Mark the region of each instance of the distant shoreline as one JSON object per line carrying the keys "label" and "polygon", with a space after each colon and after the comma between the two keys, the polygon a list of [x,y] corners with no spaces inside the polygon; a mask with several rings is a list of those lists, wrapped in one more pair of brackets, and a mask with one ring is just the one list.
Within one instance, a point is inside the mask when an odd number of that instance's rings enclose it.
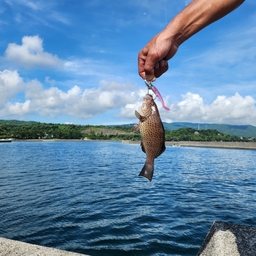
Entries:
{"label": "distant shoreline", "polygon": [[87,140],[81,139],[14,139],[11,141],[16,142],[120,142],[120,143],[123,141],[119,140],[97,140],[85,139]]}
{"label": "distant shoreline", "polygon": [[[198,147],[217,148],[238,149],[245,149],[256,150],[256,142],[215,142],[197,141],[167,141],[165,142],[166,146],[181,147]],[[137,144],[141,143],[139,141],[135,141],[123,140],[122,143],[129,144]]]}
{"label": "distant shoreline", "polygon": [[[256,150],[256,142],[217,142],[197,141],[167,141],[165,142],[166,146],[179,147],[197,147],[216,148],[239,149],[245,149]],[[140,144],[141,142],[142,141],[122,140],[91,140],[71,139],[29,139],[25,140],[13,140],[11,141],[22,142],[119,142],[125,144]]]}

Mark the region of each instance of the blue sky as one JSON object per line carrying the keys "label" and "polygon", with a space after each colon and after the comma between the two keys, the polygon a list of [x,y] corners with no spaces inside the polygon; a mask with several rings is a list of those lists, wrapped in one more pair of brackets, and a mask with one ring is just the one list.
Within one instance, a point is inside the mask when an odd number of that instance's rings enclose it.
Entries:
{"label": "blue sky", "polygon": [[[117,0],[72,1],[68,0],[1,0],[0,5],[0,119],[13,119],[57,123],[94,124],[117,124],[137,122],[134,114],[134,110],[139,110],[143,96],[147,91],[143,80],[137,75],[137,53],[152,37],[163,29],[173,17],[191,1],[175,0],[140,0],[121,1]],[[168,122],[180,122],[185,121],[199,123],[249,124],[256,125],[256,0],[247,0],[244,4],[227,16],[204,29],[181,45],[176,55],[169,62],[169,70],[154,83],[163,96],[170,111],[162,110],[160,102],[156,100],[160,110],[162,120]]]}

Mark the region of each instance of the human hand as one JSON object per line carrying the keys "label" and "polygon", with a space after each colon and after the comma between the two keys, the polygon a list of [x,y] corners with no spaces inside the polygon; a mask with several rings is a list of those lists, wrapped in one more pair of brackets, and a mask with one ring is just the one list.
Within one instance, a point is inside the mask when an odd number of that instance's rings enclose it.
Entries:
{"label": "human hand", "polygon": [[144,79],[151,81],[160,76],[168,70],[168,63],[167,61],[175,55],[179,47],[183,42],[202,29],[212,23],[226,15],[244,2],[244,0],[194,0],[170,22],[165,29],[153,38],[138,54],[138,71],[140,76]]}
{"label": "human hand", "polygon": [[159,77],[168,70],[168,60],[174,56],[178,49],[179,44],[175,42],[174,38],[167,35],[165,31],[163,31],[157,35],[139,52],[138,57],[138,71],[140,76],[144,79],[149,81],[153,81],[154,79]]}

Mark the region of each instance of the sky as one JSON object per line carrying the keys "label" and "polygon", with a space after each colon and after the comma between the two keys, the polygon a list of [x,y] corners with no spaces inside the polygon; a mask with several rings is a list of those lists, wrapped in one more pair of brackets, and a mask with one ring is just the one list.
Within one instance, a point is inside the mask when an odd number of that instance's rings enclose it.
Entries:
{"label": "sky", "polygon": [[[180,0],[129,0],[125,1],[113,0],[76,1],[72,0],[0,0],[0,119],[11,119],[52,123],[104,125],[137,123],[134,111],[140,109],[143,97],[148,92],[144,82],[138,75],[137,64],[138,53],[152,37],[165,28],[172,18],[188,5],[190,1]],[[163,109],[158,98],[156,100],[163,122],[217,123],[221,124],[256,125],[256,0],[246,0],[241,6],[228,15],[199,32],[181,45],[177,53],[169,62],[169,70],[153,83],[161,93],[170,111]]]}

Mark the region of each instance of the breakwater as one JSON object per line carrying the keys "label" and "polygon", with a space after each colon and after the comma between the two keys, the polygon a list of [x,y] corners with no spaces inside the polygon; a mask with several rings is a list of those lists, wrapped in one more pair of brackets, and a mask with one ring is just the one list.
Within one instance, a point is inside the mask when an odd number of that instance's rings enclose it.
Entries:
{"label": "breakwater", "polygon": [[13,256],[11,255],[20,256],[28,255],[33,256],[50,256],[48,255],[55,256],[81,256],[85,254],[81,254],[73,252],[66,251],[48,247],[17,241],[0,237],[0,247],[1,247],[0,251],[0,255],[6,255]]}
{"label": "breakwater", "polygon": [[[217,142],[197,141],[166,141],[166,146],[181,147],[199,147],[216,148],[220,148],[239,149],[247,149],[256,150],[256,142]],[[122,143],[129,144],[138,144],[141,142],[139,141],[123,140]]]}

